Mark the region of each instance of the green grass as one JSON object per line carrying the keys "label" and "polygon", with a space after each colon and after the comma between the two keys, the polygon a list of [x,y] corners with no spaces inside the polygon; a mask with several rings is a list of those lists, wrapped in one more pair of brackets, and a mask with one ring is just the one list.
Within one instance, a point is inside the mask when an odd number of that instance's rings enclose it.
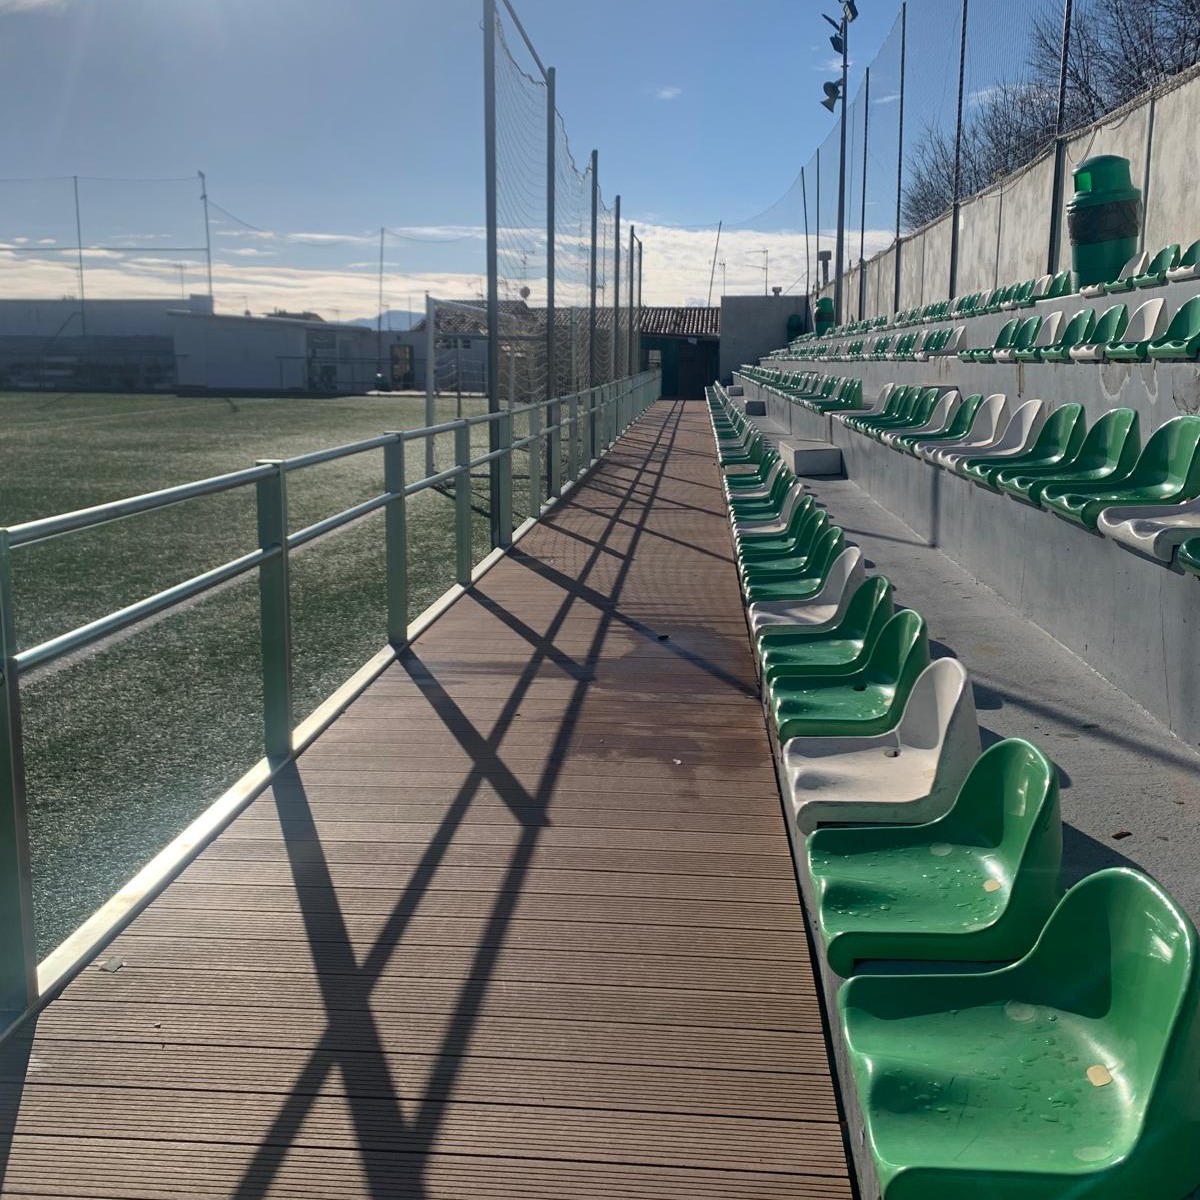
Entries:
{"label": "green grass", "polygon": [[[257,584],[252,576],[84,655],[32,675],[22,685],[39,953],[43,956],[262,755]],[[0,394],[0,524],[7,525],[239,469],[261,458],[285,457],[423,424],[423,398],[221,399]],[[254,490],[252,486],[18,550],[13,559],[19,644],[26,648],[255,548]],[[297,719],[302,718],[385,643],[385,604],[380,513],[299,551],[291,559]],[[294,531],[382,491],[381,451],[288,474],[289,524]],[[411,613],[415,616],[453,583],[453,501],[432,489],[409,501]],[[474,558],[488,550],[487,484],[481,477],[474,482]],[[518,521],[528,512],[526,454],[516,454],[513,510]],[[405,462],[410,482],[424,475],[424,446],[413,442]],[[453,464],[453,435],[437,438],[436,469]],[[454,418],[454,400],[438,401],[438,422]],[[474,429],[474,451],[486,449],[486,429]]]}

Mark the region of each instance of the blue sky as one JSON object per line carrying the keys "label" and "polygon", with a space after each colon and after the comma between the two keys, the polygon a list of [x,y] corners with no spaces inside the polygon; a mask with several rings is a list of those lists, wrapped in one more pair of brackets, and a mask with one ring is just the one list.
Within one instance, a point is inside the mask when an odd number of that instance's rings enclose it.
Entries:
{"label": "blue sky", "polygon": [[[92,182],[94,178],[186,177],[205,169],[211,195],[223,208],[266,232],[317,235],[303,240],[254,238],[216,213],[220,307],[308,303],[348,316],[371,315],[369,263],[379,254],[368,233],[382,224],[418,239],[464,238],[444,245],[388,239],[386,301],[397,309],[426,287],[461,292],[482,258],[476,230],[483,216],[480,0],[0,0],[0,159],[5,177],[83,176],[84,241],[192,246],[203,237],[194,181],[138,186]],[[703,259],[711,255],[711,225],[744,219],[768,207],[786,188],[834,120],[817,103],[832,54],[818,4],[783,0],[607,0],[521,0],[517,9],[546,62],[558,67],[558,104],[578,159],[598,146],[605,196],[621,191],[627,216],[650,227],[697,226],[646,250],[646,300],[684,303],[703,282],[679,273],[682,239]],[[0,296],[70,290],[69,264],[28,253],[41,240],[67,245],[74,237],[70,183],[0,183],[0,244],[22,251],[0,258]],[[180,286],[166,252],[129,271],[129,256],[89,256],[89,294],[122,294]],[[867,60],[895,21],[897,2],[864,0],[854,31],[854,59]],[[761,287],[761,274],[740,250],[728,265],[731,291]],[[180,254],[189,291],[201,284],[197,255]]]}

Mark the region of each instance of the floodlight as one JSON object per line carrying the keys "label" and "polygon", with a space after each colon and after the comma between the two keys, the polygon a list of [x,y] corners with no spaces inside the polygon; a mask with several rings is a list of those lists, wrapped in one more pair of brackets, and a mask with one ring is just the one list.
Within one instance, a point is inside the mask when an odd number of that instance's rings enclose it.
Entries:
{"label": "floodlight", "polygon": [[853,0],[844,0],[843,7],[844,17],[849,21],[853,21],[857,18],[858,14],[857,8]]}
{"label": "floodlight", "polygon": [[845,49],[843,40],[840,35],[836,34],[830,37],[830,42],[836,54],[843,54]]}

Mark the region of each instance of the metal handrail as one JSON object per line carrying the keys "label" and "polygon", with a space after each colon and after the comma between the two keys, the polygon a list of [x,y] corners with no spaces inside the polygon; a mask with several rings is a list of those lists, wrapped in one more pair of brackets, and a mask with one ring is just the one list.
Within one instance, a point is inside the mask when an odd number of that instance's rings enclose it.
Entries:
{"label": "metal handrail", "polygon": [[[436,425],[390,433],[148,493],[0,529],[0,1011],[16,1021],[42,1003],[35,950],[20,695],[20,678],[31,671],[87,649],[257,569],[259,580],[265,759],[245,779],[264,777],[295,754],[289,554],[375,512],[383,510],[389,644],[397,649],[408,640],[407,498],[453,480],[455,508],[455,574],[460,588],[471,584],[473,568],[471,471],[485,465],[499,473],[500,550],[512,537],[512,458],[515,451],[529,449],[530,517],[537,520],[547,494],[553,502],[587,470],[658,395],[659,371],[649,371],[587,391]],[[252,484],[256,489],[258,548],[25,650],[17,650],[12,578],[12,552],[27,546]],[[287,473],[377,450],[384,452],[384,492],[292,533],[287,529]],[[455,465],[410,482],[405,477],[405,444],[452,433],[455,438]],[[114,901],[88,920],[69,941],[97,949],[131,918],[137,907]],[[154,860],[164,886],[197,852],[195,840],[182,836]],[[497,423],[499,448],[471,457],[471,429]],[[527,415],[528,436],[512,438],[512,420]],[[202,819],[215,829],[220,823],[213,807]],[[568,432],[567,463],[562,463],[563,432]],[[547,487],[543,488],[543,441]],[[7,1031],[0,1017],[0,1038]]]}

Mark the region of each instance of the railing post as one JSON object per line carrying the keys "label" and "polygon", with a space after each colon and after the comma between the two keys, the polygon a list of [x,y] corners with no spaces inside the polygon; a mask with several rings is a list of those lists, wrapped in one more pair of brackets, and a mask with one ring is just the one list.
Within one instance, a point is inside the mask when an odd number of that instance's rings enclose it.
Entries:
{"label": "railing post", "polygon": [[398,648],[407,641],[407,629],[409,620],[407,502],[405,495],[406,483],[406,444],[401,433],[394,433],[395,441],[384,446],[384,490],[394,496],[385,509],[385,563],[387,606],[387,633],[389,644]]}
{"label": "railing post", "polygon": [[498,445],[504,452],[494,464],[498,478],[497,501],[497,516],[499,531],[499,546],[506,547],[511,545],[513,524],[512,513],[512,477],[513,473],[512,452],[512,417],[510,412],[502,412],[497,419],[498,427]]}
{"label": "railing post", "polygon": [[259,460],[258,465],[274,467],[273,473],[256,483],[257,521],[259,548],[271,555],[259,565],[261,662],[263,686],[264,738],[266,757],[273,760],[287,757],[292,751],[292,660],[286,475],[283,463],[278,460]]}
{"label": "railing post", "polygon": [[461,586],[470,584],[473,562],[472,513],[472,484],[470,467],[471,455],[470,426],[464,423],[455,428],[455,464],[458,469],[455,479],[455,533],[456,579]]}
{"label": "railing post", "polygon": [[573,394],[568,399],[568,430],[569,434],[568,451],[568,474],[572,483],[578,479],[580,472],[580,451],[579,402],[578,395]]}
{"label": "railing post", "polygon": [[599,393],[599,388],[590,388],[587,395],[587,433],[585,457],[589,465],[595,461],[598,455],[597,400]]}
{"label": "railing post", "polygon": [[11,555],[7,530],[0,530],[0,671],[4,672],[0,684],[0,940],[0,1008],[19,1015],[37,999],[37,957],[34,927],[19,679],[15,659],[17,651],[12,590]]}
{"label": "railing post", "polygon": [[547,409],[548,423],[553,432],[548,438],[547,446],[548,498],[557,498],[562,492],[562,404],[560,399],[551,400]]}
{"label": "railing post", "polygon": [[528,411],[528,432],[530,440],[528,445],[529,483],[529,517],[536,519],[540,516],[542,504],[541,494],[542,486],[542,451],[541,412],[540,407],[535,405]]}

